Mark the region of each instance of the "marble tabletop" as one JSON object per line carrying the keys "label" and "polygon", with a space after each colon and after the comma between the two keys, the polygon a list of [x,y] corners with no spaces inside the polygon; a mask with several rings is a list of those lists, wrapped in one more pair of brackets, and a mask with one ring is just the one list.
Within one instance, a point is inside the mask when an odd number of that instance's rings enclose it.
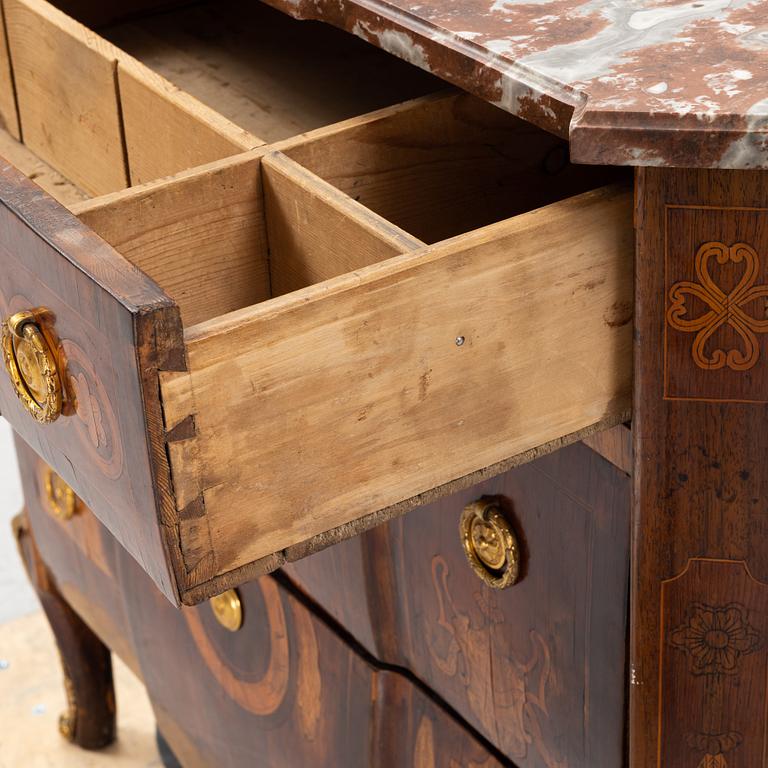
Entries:
{"label": "marble tabletop", "polygon": [[267,0],[272,5],[296,17],[326,20],[523,118],[570,139],[572,157],[575,162],[626,165],[735,168],[768,168],[768,0],[446,0]]}

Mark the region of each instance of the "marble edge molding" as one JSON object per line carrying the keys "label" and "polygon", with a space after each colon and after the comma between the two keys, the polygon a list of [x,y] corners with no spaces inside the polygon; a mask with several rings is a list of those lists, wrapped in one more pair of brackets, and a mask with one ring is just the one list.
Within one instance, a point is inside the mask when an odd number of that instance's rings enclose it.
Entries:
{"label": "marble edge molding", "polygon": [[328,22],[549,132],[569,140],[572,161],[584,164],[751,169],[768,169],[768,98],[756,105],[766,107],[743,114],[723,113],[705,115],[637,108],[619,110],[591,97],[586,90],[566,84],[445,28],[436,25],[413,12],[383,0],[265,0],[270,5],[298,19]]}

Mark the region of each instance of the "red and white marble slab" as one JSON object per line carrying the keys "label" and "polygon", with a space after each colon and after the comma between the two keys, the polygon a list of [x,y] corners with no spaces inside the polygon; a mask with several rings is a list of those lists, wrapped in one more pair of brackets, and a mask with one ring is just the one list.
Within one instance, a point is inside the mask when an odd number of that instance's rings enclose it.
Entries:
{"label": "red and white marble slab", "polygon": [[296,17],[323,20],[342,27],[376,45],[550,131],[570,138],[572,158],[575,162],[629,165],[740,168],[768,168],[768,0],[416,0],[267,0],[272,5]]}

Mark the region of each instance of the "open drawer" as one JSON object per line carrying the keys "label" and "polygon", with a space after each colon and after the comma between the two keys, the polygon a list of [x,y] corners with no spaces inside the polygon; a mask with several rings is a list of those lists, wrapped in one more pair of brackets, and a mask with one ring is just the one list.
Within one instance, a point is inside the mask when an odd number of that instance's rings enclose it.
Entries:
{"label": "open drawer", "polygon": [[611,169],[570,166],[563,142],[465,94],[443,93],[406,102],[154,181],[63,208],[5,164],[0,175],[0,302],[12,345],[8,356],[29,406],[52,406],[46,419],[29,414],[7,375],[0,381],[0,412],[91,508],[172,600],[193,603],[433,498],[626,418],[630,391],[632,225],[630,188]]}

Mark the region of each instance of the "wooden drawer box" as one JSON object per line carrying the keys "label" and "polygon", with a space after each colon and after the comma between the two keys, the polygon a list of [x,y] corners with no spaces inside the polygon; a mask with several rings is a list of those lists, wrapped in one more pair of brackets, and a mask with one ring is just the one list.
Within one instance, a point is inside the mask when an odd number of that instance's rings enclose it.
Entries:
{"label": "wooden drawer box", "polygon": [[[220,117],[202,119],[192,101],[142,69],[137,92],[151,94],[137,111],[132,132],[130,85],[118,87],[123,125],[118,144],[124,174],[89,173],[95,134],[76,137],[84,152],[68,151],[62,171],[90,191],[108,194],[65,210],[6,165],[0,174],[0,291],[3,316],[30,309],[8,333],[11,368],[27,346],[41,345],[44,387],[36,396],[56,411],[56,386],[63,392],[62,415],[46,424],[26,412],[7,376],[0,382],[0,409],[26,441],[70,484],[172,600],[192,603],[418,504],[422,494],[452,483],[451,488],[625,417],[629,406],[632,232],[630,191],[621,184],[592,190],[616,178],[613,170],[569,167],[562,142],[468,96],[448,93],[416,99],[133,188],[120,187],[206,160],[198,134],[214,131],[218,157],[261,142]],[[109,46],[39,0],[5,0],[14,77],[44,83],[51,102],[68,106],[73,88],[83,99],[102,90],[79,89],[76,67],[58,84],[58,66],[28,75],[38,62],[13,30],[55,30],[47,42],[56,62],[69,55],[58,41],[90,60]],[[23,137],[39,135],[29,148],[47,150],[51,129],[18,99]],[[141,67],[120,50],[108,48],[111,77]],[[28,14],[54,18],[46,27],[14,21]],[[107,124],[81,105],[99,130]],[[157,115],[158,127],[148,130],[146,114]],[[156,164],[145,158],[160,143]]]}

